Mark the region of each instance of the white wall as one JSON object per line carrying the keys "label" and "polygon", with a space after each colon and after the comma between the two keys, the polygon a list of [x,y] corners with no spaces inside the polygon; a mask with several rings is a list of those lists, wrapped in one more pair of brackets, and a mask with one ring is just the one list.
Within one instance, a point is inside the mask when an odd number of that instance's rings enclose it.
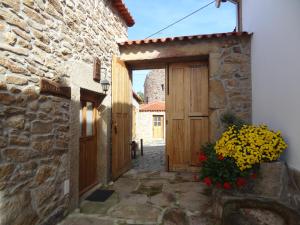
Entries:
{"label": "white wall", "polygon": [[300,170],[300,0],[243,0],[243,31],[254,32],[252,43],[252,77],[253,99],[253,119],[254,123],[267,123],[272,129],[280,129],[288,143],[289,147],[285,156],[290,166]]}

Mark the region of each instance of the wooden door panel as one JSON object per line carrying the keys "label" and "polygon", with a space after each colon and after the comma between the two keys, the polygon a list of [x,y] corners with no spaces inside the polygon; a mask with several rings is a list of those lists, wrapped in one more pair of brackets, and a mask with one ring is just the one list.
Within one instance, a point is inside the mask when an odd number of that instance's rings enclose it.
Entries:
{"label": "wooden door panel", "polygon": [[185,137],[184,139],[185,133],[185,122],[184,120],[180,120],[174,119],[176,120],[172,120],[172,131],[173,135],[171,144],[172,154],[172,164],[176,165],[180,165],[185,163],[187,158],[185,150]]}
{"label": "wooden door panel", "polygon": [[112,77],[112,175],[113,179],[117,178],[130,168],[131,164],[131,158],[130,147],[132,123],[132,99],[131,78],[129,73],[124,62],[113,56]]}
{"label": "wooden door panel", "polygon": [[189,147],[191,154],[191,165],[195,166],[198,165],[198,155],[200,152],[201,146],[207,143],[208,141],[208,127],[209,121],[208,123],[208,118],[203,117],[200,117],[196,118],[191,118],[189,122],[189,141],[190,145]]}
{"label": "wooden door panel", "polygon": [[89,90],[81,89],[81,108],[80,112],[81,130],[81,136],[79,140],[80,144],[79,163],[79,189],[80,195],[86,192],[92,187],[97,184],[97,161],[98,157],[97,150],[97,123],[98,119],[97,108],[101,100],[103,100],[103,95]]}
{"label": "wooden door panel", "polygon": [[190,68],[189,85],[190,98],[189,105],[189,116],[208,116],[208,75],[207,66],[203,65],[199,65],[199,66]]}
{"label": "wooden door panel", "polygon": [[169,76],[169,89],[170,99],[172,99],[172,104],[169,106],[171,107],[170,111],[172,114],[172,118],[175,119],[183,119],[185,110],[184,101],[185,94],[184,93],[184,72],[185,74],[184,68],[178,67],[171,67],[171,76]]}
{"label": "wooden door panel", "polygon": [[166,81],[168,86],[168,90],[166,93],[167,137],[167,144],[166,148],[169,159],[169,170],[184,170],[191,166],[196,164],[197,157],[196,156],[202,144],[208,141],[208,68],[206,63],[192,62],[194,63],[179,63],[169,65]]}

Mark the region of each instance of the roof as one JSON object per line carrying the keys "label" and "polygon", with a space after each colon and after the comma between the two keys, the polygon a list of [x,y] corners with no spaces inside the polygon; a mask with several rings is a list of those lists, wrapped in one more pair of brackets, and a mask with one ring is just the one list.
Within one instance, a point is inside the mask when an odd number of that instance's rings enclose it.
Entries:
{"label": "roof", "polygon": [[142,112],[154,112],[165,111],[165,102],[153,102],[146,104],[142,104],[139,111]]}
{"label": "roof", "polygon": [[225,33],[205,34],[200,35],[184,36],[173,37],[159,38],[150,39],[136,40],[130,40],[123,42],[119,43],[120,46],[137,45],[155,43],[162,43],[178,41],[193,40],[202,40],[215,38],[219,38],[235,36],[250,36],[251,34],[252,33],[244,32],[227,32],[229,33]]}
{"label": "roof", "polygon": [[140,105],[143,101],[143,99],[137,94],[133,91],[132,94],[133,92],[133,97]]}
{"label": "roof", "polygon": [[128,9],[123,2],[123,0],[113,0],[112,3],[112,4],[117,10],[120,14],[121,16],[125,21],[128,27],[132,27],[135,23],[135,22]]}

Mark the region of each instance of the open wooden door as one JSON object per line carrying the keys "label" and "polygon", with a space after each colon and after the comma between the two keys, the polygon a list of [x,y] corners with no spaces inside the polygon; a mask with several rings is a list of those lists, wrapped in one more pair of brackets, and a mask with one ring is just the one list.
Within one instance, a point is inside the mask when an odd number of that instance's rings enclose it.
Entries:
{"label": "open wooden door", "polygon": [[170,64],[166,78],[167,82],[166,97],[166,113],[167,125],[166,148],[169,161],[168,163],[170,171],[182,171],[189,170],[189,168],[197,165],[197,156],[200,151],[201,145],[205,144],[208,140],[208,67],[207,63],[193,62],[195,63],[184,63]]}
{"label": "open wooden door", "polygon": [[127,68],[124,62],[115,57],[113,58],[112,75],[112,176],[114,180],[119,177],[131,167],[131,151],[130,147],[131,139],[131,123],[132,111],[131,113],[132,105],[132,91],[131,78]]}
{"label": "open wooden door", "polygon": [[96,153],[98,152],[97,145],[97,132],[98,134],[97,126],[98,116],[97,112],[97,108],[104,97],[102,94],[87,90],[81,89],[80,93],[81,95],[80,120],[80,137],[79,141],[80,143],[79,166],[79,191],[80,195],[91,189],[92,187],[96,185],[98,180],[97,177],[97,158],[100,156]]}

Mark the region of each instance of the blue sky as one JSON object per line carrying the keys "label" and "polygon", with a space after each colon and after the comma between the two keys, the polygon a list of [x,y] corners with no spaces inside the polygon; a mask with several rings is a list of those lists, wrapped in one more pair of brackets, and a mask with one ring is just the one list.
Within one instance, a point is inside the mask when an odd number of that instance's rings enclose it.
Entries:
{"label": "blue sky", "polygon": [[[129,39],[143,39],[181,18],[201,7],[211,2],[213,0],[125,0],[126,5],[134,18],[136,23],[133,27],[128,30]],[[234,4],[228,2],[223,4],[218,10],[213,4],[172,27],[154,36],[155,37],[184,36],[187,35],[204,34],[226,32],[232,32],[236,25],[236,9]],[[133,76],[133,89],[136,91],[143,91],[143,84],[148,71],[134,71]]]}

